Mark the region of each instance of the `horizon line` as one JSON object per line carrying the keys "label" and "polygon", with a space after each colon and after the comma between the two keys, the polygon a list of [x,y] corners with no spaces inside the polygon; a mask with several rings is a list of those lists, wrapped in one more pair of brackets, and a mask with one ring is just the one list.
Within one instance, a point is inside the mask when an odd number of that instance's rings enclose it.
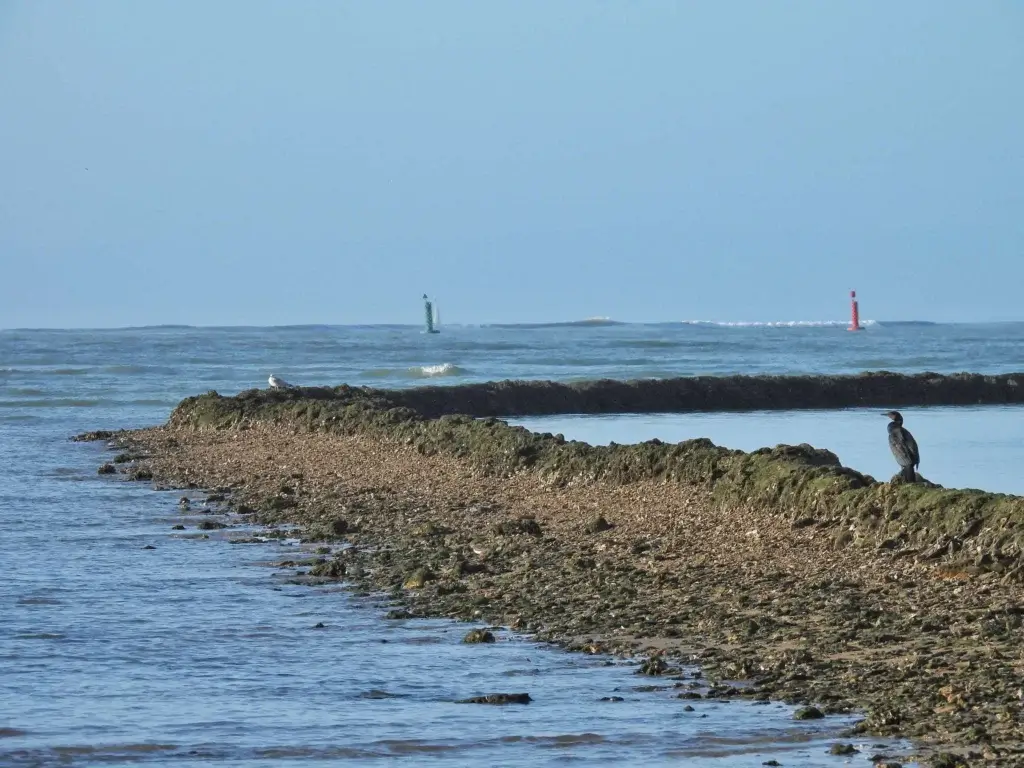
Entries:
{"label": "horizon line", "polygon": [[[728,328],[759,327],[835,327],[848,325],[849,320],[699,320],[621,321],[606,317],[595,317],[581,320],[457,323],[446,323],[444,327],[455,328],[517,328],[629,326],[671,326],[700,325]],[[422,323],[291,323],[275,325],[231,324],[198,325],[170,323],[159,323],[143,325],[108,326],[28,326],[0,328],[0,332],[66,331],[70,332],[152,330],[227,330],[260,329],[359,328],[379,328],[414,329],[422,327]],[[869,320],[861,320],[862,325],[1006,325],[1024,322],[1020,319],[1010,320],[978,320],[936,321],[920,319],[900,320]]]}

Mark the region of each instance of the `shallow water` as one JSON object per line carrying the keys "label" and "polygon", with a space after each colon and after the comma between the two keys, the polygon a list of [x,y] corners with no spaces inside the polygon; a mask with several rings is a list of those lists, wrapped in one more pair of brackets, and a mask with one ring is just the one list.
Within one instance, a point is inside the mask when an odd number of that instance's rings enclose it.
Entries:
{"label": "shallow water", "polygon": [[[403,758],[416,764],[459,765],[478,760],[506,765],[537,765],[562,762],[755,766],[771,758],[790,766],[843,764],[825,753],[847,716],[809,723],[792,721],[790,706],[677,700],[673,691],[637,692],[636,686],[667,682],[635,675],[635,665],[566,653],[502,633],[494,645],[466,645],[459,642],[470,626],[439,620],[382,620],[384,604],[336,589],[291,583],[295,570],[265,565],[305,554],[295,541],[230,544],[250,532],[233,528],[201,538],[193,526],[202,513],[179,511],[178,494],[96,475],[95,467],[109,455],[98,445],[69,445],[57,430],[3,425],[0,508],[5,539],[5,579],[0,588],[0,670],[5,684],[0,690],[0,765],[257,764],[329,765],[341,757],[371,763]],[[502,707],[456,704],[455,699],[487,693],[529,691],[532,704]],[[190,530],[175,533],[170,527],[181,521]],[[600,698],[621,695],[622,702],[600,702]]]}
{"label": "shallow water", "polygon": [[[162,422],[180,398],[214,388],[226,394],[264,385],[271,371],[300,384],[403,386],[514,377],[567,379],[737,372],[838,372],[866,368],[1005,371],[1024,368],[1024,325],[997,326],[874,326],[861,335],[837,327],[728,328],[684,325],[452,328],[430,337],[410,328],[134,329],[115,331],[0,331],[0,524],[4,545],[0,590],[0,765],[329,765],[343,758],[356,762],[461,765],[478,760],[501,765],[585,764],[758,766],[772,758],[787,766],[864,764],[875,750],[868,745],[854,758],[833,758],[824,753],[848,718],[796,723],[788,706],[676,700],[672,691],[640,693],[634,687],[660,681],[634,675],[634,666],[574,655],[505,635],[495,645],[469,646],[459,643],[468,626],[441,621],[385,621],[383,605],[336,590],[289,583],[292,571],[262,564],[296,556],[296,543],[230,544],[238,529],[197,537],[194,517],[181,518],[177,496],[95,474],[108,455],[99,445],[69,443],[67,437],[89,429],[140,426]],[[573,420],[554,431],[602,428],[608,440],[706,436],[737,448],[803,440],[837,451],[845,462],[882,477],[889,471],[881,417],[842,413]],[[934,432],[927,413],[906,411],[908,424],[922,445],[924,474],[938,481],[1017,491],[1008,468],[1020,451],[1020,411],[952,410]],[[456,698],[501,691],[528,691],[536,701],[526,706],[495,707],[454,704]],[[943,435],[958,448],[944,465]]]}

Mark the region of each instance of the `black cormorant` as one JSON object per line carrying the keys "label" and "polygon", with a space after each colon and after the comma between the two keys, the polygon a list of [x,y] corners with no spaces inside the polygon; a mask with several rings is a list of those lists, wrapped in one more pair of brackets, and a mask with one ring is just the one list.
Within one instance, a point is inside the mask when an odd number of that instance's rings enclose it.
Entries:
{"label": "black cormorant", "polygon": [[903,427],[903,416],[897,411],[890,411],[884,414],[891,419],[887,427],[889,443],[892,452],[901,469],[901,475],[905,480],[912,482],[916,481],[916,468],[920,462],[919,449],[915,439],[907,429]]}

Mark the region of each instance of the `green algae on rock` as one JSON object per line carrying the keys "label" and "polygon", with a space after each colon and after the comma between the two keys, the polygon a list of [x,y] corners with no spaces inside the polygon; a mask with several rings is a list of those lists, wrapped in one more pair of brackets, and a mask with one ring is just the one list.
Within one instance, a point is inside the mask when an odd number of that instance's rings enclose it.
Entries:
{"label": "green algae on rock", "polygon": [[[657,439],[634,445],[595,446],[512,426],[498,419],[458,415],[430,416],[462,404],[467,412],[487,411],[475,399],[479,392],[503,392],[519,383],[450,387],[443,398],[439,387],[392,391],[344,386],[280,391],[251,390],[229,398],[213,392],[184,400],[169,417],[170,428],[247,429],[258,424],[279,425],[302,431],[368,435],[414,447],[422,456],[445,455],[465,460],[486,473],[504,478],[524,471],[537,473],[552,485],[565,487],[597,481],[614,485],[656,479],[705,488],[721,506],[744,505],[791,517],[796,525],[838,526],[848,532],[835,544],[878,546],[923,558],[970,556],[964,567],[1004,572],[1013,579],[1024,575],[1024,498],[975,490],[948,489],[929,483],[883,483],[842,465],[834,453],[807,445],[766,447],[749,453],[720,447],[703,438],[668,445]],[[1016,376],[870,374],[850,377],[749,377],[678,379],[665,382],[608,383],[638,388],[675,386],[679,393],[699,388],[702,408],[731,403],[740,379],[752,388],[745,401],[763,408],[765,401],[755,394],[778,389],[774,404],[794,402],[786,393],[808,393],[811,380],[830,392],[860,393],[842,402],[858,404],[888,395],[887,403],[963,401],[1015,402],[1024,392]],[[544,383],[541,391],[601,392],[600,388]],[[506,535],[518,530],[538,535],[540,531],[512,521],[501,526]],[[637,409],[637,403],[617,398],[614,403],[622,410]],[[273,502],[282,509],[295,501],[284,494]],[[822,396],[809,396],[799,406],[821,402]],[[415,403],[422,412],[399,404]]]}

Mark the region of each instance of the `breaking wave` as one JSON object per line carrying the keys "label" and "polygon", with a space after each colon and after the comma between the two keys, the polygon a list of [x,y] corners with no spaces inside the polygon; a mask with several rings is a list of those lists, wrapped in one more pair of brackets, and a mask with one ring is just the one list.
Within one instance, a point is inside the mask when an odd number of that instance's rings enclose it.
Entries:
{"label": "breaking wave", "polygon": [[439,364],[396,369],[382,368],[365,371],[362,375],[371,378],[403,378],[416,379],[461,376],[472,372],[468,369],[449,363]]}
{"label": "breaking wave", "polygon": [[[719,321],[697,320],[680,321],[685,325],[724,327],[845,327],[849,325],[849,320],[822,320],[818,321],[804,320],[782,321]],[[875,320],[861,320],[861,325],[865,327],[877,325]]]}

